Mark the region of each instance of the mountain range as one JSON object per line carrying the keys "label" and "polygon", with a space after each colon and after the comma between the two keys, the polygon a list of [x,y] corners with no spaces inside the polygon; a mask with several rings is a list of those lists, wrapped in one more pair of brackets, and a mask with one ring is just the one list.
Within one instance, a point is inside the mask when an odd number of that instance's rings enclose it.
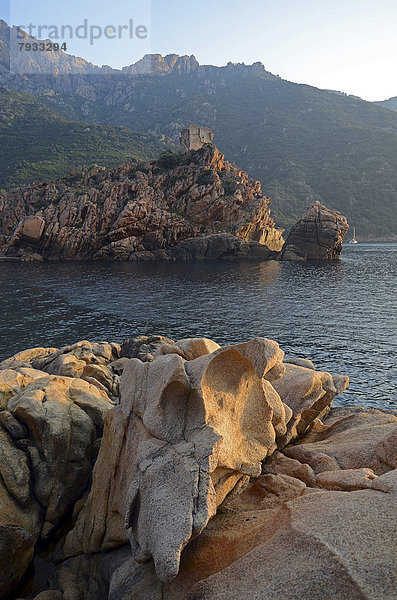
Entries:
{"label": "mountain range", "polygon": [[[286,81],[267,71],[261,63],[250,65],[230,63],[223,67],[199,65],[194,56],[162,55],[147,55],[140,61],[121,70],[95,66],[80,58],[58,53],[50,59],[38,52],[29,57],[29,70],[21,65],[22,74],[11,73],[8,60],[11,29],[3,21],[0,25],[0,85],[9,90],[33,94],[52,114],[64,119],[109,127],[117,126],[151,134],[161,144],[166,136],[177,142],[181,129],[192,123],[210,127],[215,133],[214,143],[231,159],[248,171],[249,175],[261,181],[265,193],[272,201],[272,214],[279,226],[287,228],[303,213],[307,205],[317,200],[334,210],[340,210],[356,228],[359,239],[397,239],[397,114],[392,110],[391,101],[379,104],[364,101],[359,98]],[[106,157],[89,153],[93,162],[106,162]],[[76,154],[76,164],[83,160],[81,154]],[[98,130],[98,135],[105,135],[105,130]]]}

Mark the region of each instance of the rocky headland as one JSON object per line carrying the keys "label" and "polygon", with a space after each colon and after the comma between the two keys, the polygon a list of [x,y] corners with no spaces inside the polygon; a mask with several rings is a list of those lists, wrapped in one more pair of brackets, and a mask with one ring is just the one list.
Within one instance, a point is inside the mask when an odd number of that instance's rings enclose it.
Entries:
{"label": "rocky headland", "polygon": [[[264,337],[224,347],[205,337],[175,341],[159,336],[142,336],[119,343],[82,341],[63,348],[32,348],[0,362],[0,597],[45,600],[175,600],[202,600],[275,598],[309,600],[332,598],[394,600],[397,580],[397,412],[357,407],[331,408],[332,400],[349,385],[347,377],[317,370],[309,359],[286,357],[277,343]],[[18,587],[32,560],[36,566],[35,579]]]}
{"label": "rocky headland", "polygon": [[156,160],[144,163],[133,160],[114,169],[95,166],[78,168],[62,180],[36,183],[26,189],[0,195],[0,260],[87,259],[102,259],[126,261],[225,259],[335,260],[341,256],[343,238],[349,227],[345,217],[316,202],[308,208],[306,213],[292,228],[284,244],[283,230],[277,227],[270,215],[270,200],[262,194],[260,183],[249,178],[247,174],[225,159],[218,149],[209,143],[186,153],[166,152]]}
{"label": "rocky headland", "polygon": [[35,183],[26,189],[0,195],[0,256],[27,260],[56,259],[173,260],[179,259],[269,257],[272,251],[280,251],[283,245],[282,230],[276,227],[270,215],[270,200],[262,195],[260,183],[249,178],[246,172],[226,160],[219,150],[210,144],[205,144],[202,148],[185,153],[166,152],[156,160],[145,162],[133,160],[118,167],[109,169],[96,166],[78,168],[62,180]]}

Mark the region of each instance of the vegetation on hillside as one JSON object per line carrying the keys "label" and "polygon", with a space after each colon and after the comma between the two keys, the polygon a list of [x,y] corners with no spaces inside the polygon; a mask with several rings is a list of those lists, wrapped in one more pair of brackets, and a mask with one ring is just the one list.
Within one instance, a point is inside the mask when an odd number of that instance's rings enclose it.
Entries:
{"label": "vegetation on hillside", "polygon": [[128,128],[97,125],[71,121],[58,114],[40,99],[29,95],[0,88],[0,188],[9,189],[16,186],[22,186],[36,180],[60,178],[76,166],[94,163],[110,166],[119,164],[129,157],[145,160],[155,158],[161,151],[174,146],[167,138],[143,133],[134,133]]}
{"label": "vegetation on hillside", "polygon": [[397,97],[393,97],[386,100],[377,102],[375,103],[380,106],[381,106],[390,110],[397,111]]}

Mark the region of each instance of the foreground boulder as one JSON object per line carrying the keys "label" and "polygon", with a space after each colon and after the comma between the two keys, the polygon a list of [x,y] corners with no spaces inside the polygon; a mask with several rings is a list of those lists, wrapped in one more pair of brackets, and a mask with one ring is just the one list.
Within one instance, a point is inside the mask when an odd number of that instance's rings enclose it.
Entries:
{"label": "foreground boulder", "polygon": [[[92,376],[93,384],[83,379],[87,368],[93,366],[111,369],[110,365],[119,354],[120,347],[116,345],[94,344],[85,341],[58,350],[54,348],[36,348],[24,351],[0,363],[0,598],[19,582],[32,560],[38,540],[50,538],[54,529],[61,525],[89,485],[93,465],[97,456],[99,440],[102,436],[104,415],[115,405],[104,386],[100,389],[100,382]],[[74,377],[62,376],[66,372]]]}
{"label": "foreground boulder", "polygon": [[[117,559],[119,566],[112,572],[106,594],[109,599],[135,598],[141,600],[191,600],[281,598],[289,600],[317,600],[337,598],[353,600],[394,600],[397,581],[397,471],[387,464],[392,447],[391,432],[397,433],[397,415],[374,409],[339,408],[331,410],[323,424],[316,420],[312,431],[290,449],[304,448],[312,457],[311,463],[315,470],[303,459],[303,451],[299,460],[278,452],[263,463],[263,474],[237,493],[228,496],[201,534],[188,544],[182,554],[178,576],[166,585],[158,581],[152,561],[141,564],[120,549]],[[387,447],[388,451],[377,467],[377,476],[370,467],[375,467],[368,445],[374,435],[374,447]],[[83,565],[81,558],[64,563],[62,581],[70,581],[70,571],[75,572]],[[110,554],[103,554],[102,564],[97,556],[83,559],[103,572],[105,558]],[[89,598],[98,580],[98,573],[91,575],[84,598]],[[343,464],[344,448],[351,445],[351,453]],[[334,469],[333,482],[330,481],[330,468]]]}
{"label": "foreground boulder", "polygon": [[44,509],[44,519],[41,534],[45,538],[49,533],[66,515],[85,490],[91,473],[93,445],[97,437],[101,437],[103,418],[113,404],[106,395],[96,387],[84,381],[65,377],[47,376],[36,380],[9,401],[8,408],[12,415],[28,429],[29,441],[18,444],[26,451],[33,474],[35,495]]}
{"label": "foreground boulder", "polygon": [[[30,470],[28,458],[25,452],[17,447],[16,441],[10,434],[9,430],[1,423],[0,428],[0,566],[0,597],[15,586],[20,580],[33,558],[35,545],[40,534],[42,519],[42,508],[33,493],[33,477]],[[25,432],[22,428],[22,436]]]}
{"label": "foreground boulder", "polygon": [[[276,342],[263,338],[224,347],[204,337],[175,341],[159,336],[140,336],[126,341],[122,346],[81,342],[56,352],[30,351],[24,357],[47,371],[75,368],[75,378],[47,372],[46,393],[62,379],[61,391],[94,421],[95,410],[99,419],[93,435],[81,425],[84,440],[75,436],[80,459],[63,481],[70,497],[76,489],[71,530],[57,545],[53,571],[36,600],[128,600],[192,600],[282,598],[288,600],[314,600],[338,598],[353,600],[393,600],[397,583],[397,411],[357,408],[331,408],[332,399],[347,387],[348,378],[316,370],[311,360],[286,358]],[[39,377],[17,393],[0,414],[5,461],[0,472],[7,488],[8,541],[16,540],[23,560],[3,589],[14,585],[34,551],[34,542],[42,533],[56,504],[62,469],[68,468],[51,435],[54,425],[50,414],[43,414],[30,425],[33,414],[41,414],[37,391],[44,387]],[[89,400],[75,397],[70,390],[91,385],[97,394],[102,390],[84,380],[85,367],[91,365],[123,373],[119,387],[120,403],[101,413],[99,403],[88,413]],[[25,438],[42,451],[51,476],[55,497],[39,495],[41,473],[28,465]],[[77,469],[99,438],[104,419],[103,436],[89,491],[82,495]],[[27,547],[12,534],[17,519],[26,532]],[[20,368],[20,360],[14,357],[4,363]],[[23,513],[14,510],[12,502],[19,502]]]}
{"label": "foreground boulder", "polygon": [[[124,370],[121,386],[121,404],[106,417],[104,437],[94,473],[93,485],[85,507],[80,514],[75,529],[66,537],[65,552],[68,556],[80,553],[91,554],[107,551],[129,541],[136,561],[143,562],[153,559],[157,576],[163,582],[171,581],[178,574],[181,552],[189,541],[201,533],[226,497],[247,485],[251,478],[260,476],[263,460],[275,451],[278,439],[284,445],[288,422],[294,415],[293,411],[283,400],[269,381],[282,380],[287,368],[282,363],[284,355],[277,343],[261,337],[246,343],[221,348],[209,340],[183,340],[158,346],[151,363],[132,358]],[[299,402],[307,409],[311,406],[311,419],[305,419],[305,427],[330,404],[338,389],[327,384],[333,380],[330,374],[319,374],[316,395],[308,398],[302,392]],[[282,389],[287,400],[293,380]],[[315,405],[320,397],[326,400],[317,409]],[[338,391],[348,385],[345,377]],[[299,412],[297,398],[294,410]],[[289,438],[297,435],[295,428]]]}
{"label": "foreground boulder", "polygon": [[339,258],[342,250],[342,241],[349,228],[346,218],[337,211],[332,211],[316,201],[313,205],[309,206],[306,213],[292,228],[283,246],[280,256],[280,260],[293,261],[316,260],[334,260]]}

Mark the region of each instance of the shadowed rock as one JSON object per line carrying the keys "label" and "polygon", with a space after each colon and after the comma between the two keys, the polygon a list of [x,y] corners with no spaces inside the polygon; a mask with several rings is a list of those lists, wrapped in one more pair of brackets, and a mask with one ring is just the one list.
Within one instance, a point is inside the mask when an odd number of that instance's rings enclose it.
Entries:
{"label": "shadowed rock", "polygon": [[101,435],[101,425],[104,416],[113,404],[105,394],[92,385],[80,379],[48,375],[34,381],[9,401],[8,407],[13,416],[26,427],[29,433],[29,439],[22,446],[26,452],[34,475],[34,494],[45,510],[42,536],[46,537],[53,527],[59,523],[83,492],[87,485],[91,471],[91,448],[98,434]]}
{"label": "shadowed rock", "polygon": [[312,206],[309,206],[306,213],[292,228],[285,242],[280,255],[280,260],[292,261],[317,260],[331,260],[338,259],[342,250],[342,240],[349,228],[346,218],[337,211],[331,211],[327,208],[316,201]]}
{"label": "shadowed rock", "polygon": [[[39,538],[47,538],[64,519],[89,485],[92,467],[97,453],[97,443],[102,435],[104,415],[114,406],[105,389],[99,390],[99,379],[112,372],[111,361],[118,356],[120,347],[116,344],[82,342],[58,350],[54,348],[35,348],[21,352],[0,363],[0,596],[8,592],[20,580],[33,558],[35,546]],[[94,385],[83,379],[89,372]],[[72,373],[75,377],[60,377],[61,373]]]}

